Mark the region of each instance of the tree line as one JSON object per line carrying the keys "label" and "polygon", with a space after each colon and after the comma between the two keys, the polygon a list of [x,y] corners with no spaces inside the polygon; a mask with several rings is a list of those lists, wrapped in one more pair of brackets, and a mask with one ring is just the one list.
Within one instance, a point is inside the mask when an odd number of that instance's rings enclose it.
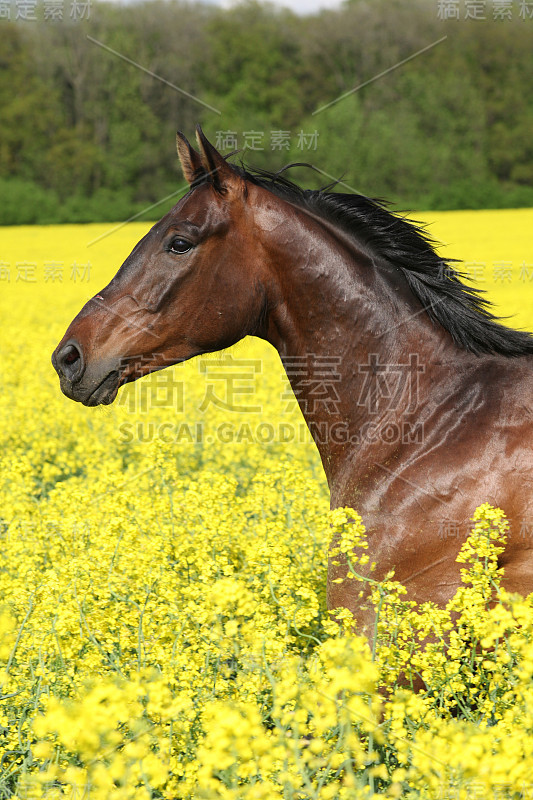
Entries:
{"label": "tree line", "polygon": [[175,0],[153,0],[124,5],[92,2],[88,19],[38,19],[0,19],[0,224],[121,220],[148,208],[143,217],[154,220],[176,201],[182,182],[175,151],[176,128],[192,137],[197,122],[225,154],[238,149],[236,157],[255,167],[276,170],[291,162],[309,162],[315,169],[296,168],[289,174],[312,189],[339,179],[338,191],[356,191],[395,202],[396,208],[425,209],[533,206],[533,73],[531,66],[533,19],[515,16],[502,19],[442,19],[435,0],[351,0],[339,9],[299,16],[287,10],[253,1],[227,8]]}

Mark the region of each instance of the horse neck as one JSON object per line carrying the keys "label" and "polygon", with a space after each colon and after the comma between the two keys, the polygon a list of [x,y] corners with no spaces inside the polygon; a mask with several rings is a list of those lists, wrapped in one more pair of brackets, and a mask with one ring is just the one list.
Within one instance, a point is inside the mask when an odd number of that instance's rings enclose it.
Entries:
{"label": "horse neck", "polygon": [[400,271],[370,256],[343,235],[304,213],[293,212],[291,232],[276,227],[276,241],[271,247],[270,271],[267,294],[270,311],[264,336],[278,351],[305,419],[318,448],[331,489],[356,450],[364,472],[366,460],[385,457],[398,443],[391,436],[389,442],[378,433],[376,441],[366,441],[364,432],[372,425],[377,431],[390,424],[401,434],[403,425],[413,422],[416,408],[449,370],[458,353],[448,333],[432,325],[427,315],[409,289]]}

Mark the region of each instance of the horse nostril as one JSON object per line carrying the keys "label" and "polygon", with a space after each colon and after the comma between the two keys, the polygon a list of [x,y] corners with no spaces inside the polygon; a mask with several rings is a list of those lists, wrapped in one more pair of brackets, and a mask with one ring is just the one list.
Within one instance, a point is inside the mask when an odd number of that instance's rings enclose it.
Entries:
{"label": "horse nostril", "polygon": [[79,353],[73,345],[69,345],[63,357],[63,363],[70,365],[79,359]]}
{"label": "horse nostril", "polygon": [[57,363],[58,369],[66,378],[72,382],[81,377],[83,370],[83,360],[81,350],[76,344],[70,342],[57,354]]}

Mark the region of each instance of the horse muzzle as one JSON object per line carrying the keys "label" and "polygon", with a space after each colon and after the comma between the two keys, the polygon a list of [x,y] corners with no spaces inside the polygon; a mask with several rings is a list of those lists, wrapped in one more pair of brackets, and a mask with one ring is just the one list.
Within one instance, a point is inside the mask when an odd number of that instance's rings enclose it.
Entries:
{"label": "horse muzzle", "polygon": [[88,364],[81,346],[75,339],[71,338],[57,347],[52,356],[52,363],[59,377],[61,390],[68,398],[90,407],[102,404],[106,405],[112,403],[116,396],[121,383],[120,378],[120,371],[117,364],[107,360],[92,364]]}

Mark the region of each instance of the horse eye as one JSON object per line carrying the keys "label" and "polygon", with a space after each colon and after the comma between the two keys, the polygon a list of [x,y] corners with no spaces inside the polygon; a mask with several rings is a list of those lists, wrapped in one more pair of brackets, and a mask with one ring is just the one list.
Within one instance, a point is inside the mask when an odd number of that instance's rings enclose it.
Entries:
{"label": "horse eye", "polygon": [[178,254],[183,254],[189,251],[192,247],[191,243],[181,238],[177,237],[172,240],[169,246],[169,251]]}

